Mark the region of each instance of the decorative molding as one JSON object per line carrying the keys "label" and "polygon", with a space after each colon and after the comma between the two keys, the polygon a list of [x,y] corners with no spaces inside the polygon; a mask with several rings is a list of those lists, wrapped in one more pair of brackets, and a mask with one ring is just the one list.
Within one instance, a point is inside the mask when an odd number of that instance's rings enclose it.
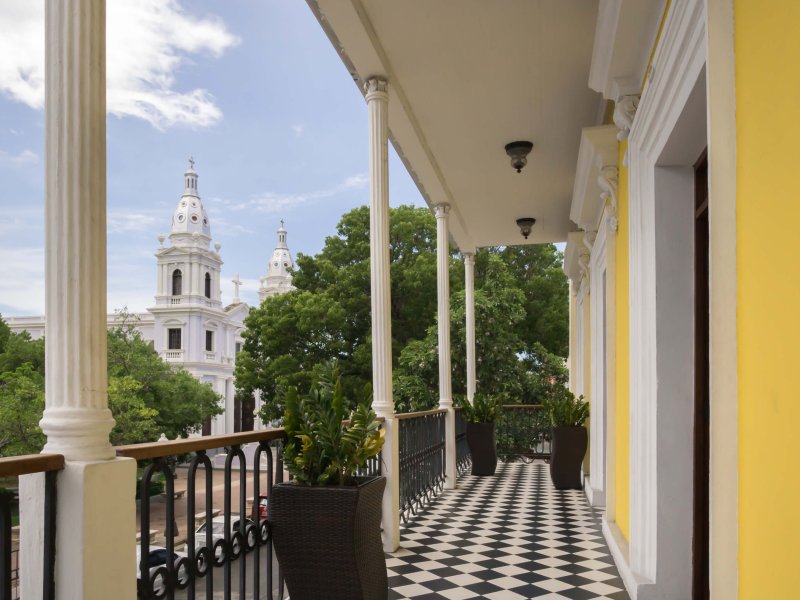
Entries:
{"label": "decorative molding", "polygon": [[604,205],[608,207],[608,213],[606,217],[607,224],[614,233],[618,230],[618,209],[617,202],[618,180],[619,171],[618,166],[608,165],[601,168],[598,177],[597,182],[602,191],[600,195]]}
{"label": "decorative molding", "polygon": [[607,167],[616,167],[618,162],[618,143],[616,139],[617,128],[613,125],[597,126],[582,129],[570,214],[570,219],[582,229],[587,230],[597,230],[604,206],[602,196],[604,189],[598,178]]}
{"label": "decorative molding", "polygon": [[434,208],[434,214],[436,219],[442,219],[446,217],[450,213],[451,209],[450,205],[446,203],[437,204]]}
{"label": "decorative molding", "polygon": [[613,115],[613,120],[619,131],[616,138],[620,141],[627,139],[633,126],[633,123],[639,103],[640,97],[638,94],[622,95],[617,98]]}
{"label": "decorative molding", "polygon": [[[628,119],[631,113],[620,106],[621,126],[629,127],[630,185],[630,416],[630,568],[641,591],[647,586],[648,597],[686,597],[690,565],[685,558],[691,546],[682,532],[689,516],[676,517],[673,499],[691,498],[691,481],[686,489],[681,475],[663,465],[691,462],[691,447],[674,449],[667,445],[675,439],[674,394],[671,382],[659,385],[660,371],[666,376],[672,361],[680,357],[675,345],[674,326],[670,332],[658,326],[659,318],[666,318],[668,297],[655,289],[670,289],[668,270],[661,261],[668,260],[656,250],[664,243],[660,215],[666,209],[656,201],[657,163],[678,123],[706,62],[705,3],[700,0],[685,0],[671,5],[654,58],[653,80],[648,83],[640,102],[627,101],[637,117]],[[629,590],[634,599],[638,592]]]}

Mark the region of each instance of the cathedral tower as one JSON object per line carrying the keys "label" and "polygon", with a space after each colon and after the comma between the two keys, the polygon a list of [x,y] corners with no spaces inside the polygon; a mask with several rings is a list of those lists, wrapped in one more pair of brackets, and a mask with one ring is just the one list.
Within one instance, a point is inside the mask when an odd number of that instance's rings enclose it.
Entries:
{"label": "cathedral tower", "polygon": [[261,285],[259,289],[259,299],[262,303],[265,298],[281,294],[295,289],[292,285],[291,269],[293,268],[293,261],[286,241],[287,233],[282,220],[280,227],[277,231],[277,243],[270,260],[268,264],[268,275],[261,277]]}
{"label": "cathedral tower", "polygon": [[231,314],[221,303],[220,274],[223,262],[219,253],[221,246],[217,242],[211,250],[211,230],[209,220],[198,192],[198,175],[194,168],[194,162],[191,158],[184,174],[184,190],[173,213],[167,247],[163,235],[159,237],[160,246],[155,254],[157,260],[156,305],[148,311],[154,315],[153,345],[155,349],[167,362],[179,364],[223,397],[225,413],[204,429],[208,433],[233,432],[233,369],[235,349],[232,339]]}

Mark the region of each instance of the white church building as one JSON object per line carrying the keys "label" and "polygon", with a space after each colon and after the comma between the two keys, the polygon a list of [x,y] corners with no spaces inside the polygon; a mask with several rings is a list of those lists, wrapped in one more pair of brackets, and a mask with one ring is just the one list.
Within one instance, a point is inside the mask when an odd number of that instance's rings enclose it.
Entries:
{"label": "white church building", "polygon": [[[234,372],[236,356],[244,342],[241,335],[250,306],[239,299],[240,280],[238,273],[234,279],[234,297],[228,305],[223,304],[220,285],[222,261],[219,242],[211,248],[212,237],[209,219],[198,192],[198,175],[194,168],[194,161],[190,159],[188,168],[184,174],[184,189],[172,217],[168,239],[159,234],[159,247],[156,251],[156,280],[155,305],[145,312],[133,314],[136,328],[165,361],[183,368],[202,382],[209,384],[222,398],[225,411],[203,427],[203,435],[231,433],[242,430],[250,421],[235,401]],[[259,300],[294,290],[291,279],[292,257],[286,241],[287,232],[282,221],[277,233],[277,243],[268,265],[267,274],[260,278]],[[28,331],[34,339],[43,337],[45,328],[45,317],[10,317],[5,319],[12,331]],[[119,314],[108,314],[108,328],[119,325]],[[261,426],[255,416],[252,421],[256,429]]]}

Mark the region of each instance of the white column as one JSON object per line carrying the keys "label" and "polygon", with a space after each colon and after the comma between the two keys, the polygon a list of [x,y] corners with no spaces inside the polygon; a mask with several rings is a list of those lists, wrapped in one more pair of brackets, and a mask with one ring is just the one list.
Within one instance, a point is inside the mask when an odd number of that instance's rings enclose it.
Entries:
{"label": "white column", "polygon": [[46,406],[41,426],[48,439],[44,452],[64,454],[67,460],[107,460],[114,456],[108,437],[114,423],[107,405],[106,243],[105,100],[105,2],[101,0],[67,0],[47,4],[46,35],[46,191],[45,214],[46,324]]}
{"label": "white column", "polygon": [[465,297],[466,319],[466,367],[467,399],[471,403],[474,398],[476,387],[475,341],[475,312],[474,289],[474,252],[464,252],[463,254],[465,269]]}
{"label": "white column", "polygon": [[382,453],[384,468],[383,473],[387,481],[383,502],[383,533],[384,549],[391,552],[399,548],[399,422],[395,421],[392,382],[392,342],[391,327],[389,233],[388,161],[388,83],[384,79],[375,77],[366,81],[366,95],[369,123],[370,216],[371,321],[372,335],[373,407],[378,416],[385,419],[385,441]]}
{"label": "white column", "polygon": [[[45,241],[46,301],[46,406],[41,426],[48,439],[44,451],[63,454],[68,462],[58,477],[55,574],[57,597],[93,600],[112,597],[133,600],[136,594],[133,572],[135,561],[134,544],[121,542],[135,539],[135,460],[114,458],[108,435],[114,423],[107,405],[106,292],[106,263],[105,0],[62,0],[45,3],[46,84],[45,105],[46,164]],[[22,537],[21,578],[24,597],[37,598],[41,592],[41,555],[43,476],[35,475],[20,478]]]}
{"label": "white column", "polygon": [[453,408],[451,381],[450,318],[449,285],[449,237],[448,224],[450,208],[449,204],[439,204],[434,207],[437,226],[437,275],[438,321],[439,377],[439,408],[447,409],[445,451],[445,485],[447,489],[454,489],[456,485],[456,467],[455,416]]}

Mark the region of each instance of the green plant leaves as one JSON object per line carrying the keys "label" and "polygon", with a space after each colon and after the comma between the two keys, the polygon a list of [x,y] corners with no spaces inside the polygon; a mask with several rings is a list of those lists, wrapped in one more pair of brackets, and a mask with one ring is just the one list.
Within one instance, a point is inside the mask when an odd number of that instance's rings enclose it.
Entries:
{"label": "green plant leaves", "polygon": [[502,401],[499,396],[487,394],[476,393],[471,404],[464,396],[457,397],[457,404],[462,408],[464,420],[471,423],[480,423],[493,422],[499,417],[502,407]]}
{"label": "green plant leaves", "polygon": [[562,385],[554,390],[552,395],[546,399],[544,405],[553,427],[564,426],[583,426],[589,415],[589,405],[581,394],[577,399],[572,392]]}
{"label": "green plant leaves", "polygon": [[305,396],[301,398],[295,387],[290,387],[285,396],[284,425],[288,439],[284,451],[284,457],[287,468],[298,483],[309,485],[330,485],[351,484],[358,469],[366,465],[367,460],[375,456],[380,452],[383,442],[380,432],[380,423],[371,407],[372,396],[369,387],[350,415],[349,424],[343,424],[349,402],[344,393],[344,387],[336,362],[329,362],[321,369]]}

